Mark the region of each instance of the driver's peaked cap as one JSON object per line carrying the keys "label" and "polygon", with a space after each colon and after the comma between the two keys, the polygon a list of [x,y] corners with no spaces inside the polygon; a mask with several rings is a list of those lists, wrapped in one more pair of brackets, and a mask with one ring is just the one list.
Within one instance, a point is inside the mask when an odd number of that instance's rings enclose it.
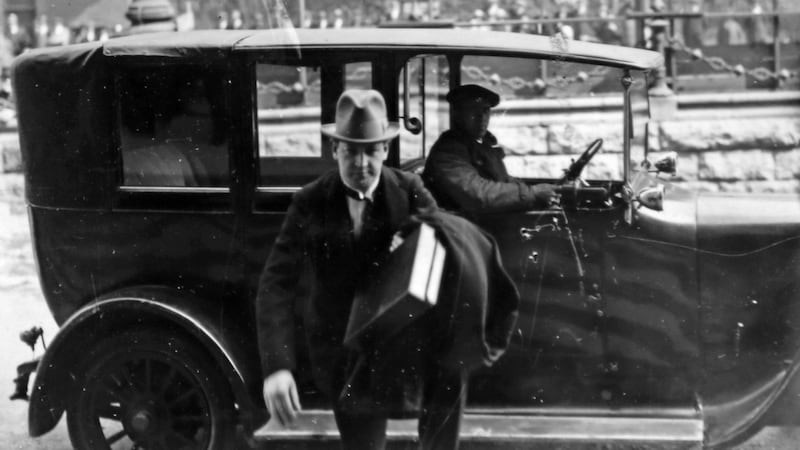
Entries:
{"label": "driver's peaked cap", "polygon": [[485,102],[488,106],[493,107],[497,106],[500,100],[499,95],[493,91],[475,84],[469,84],[455,87],[447,93],[446,100],[453,105],[462,104],[466,102]]}

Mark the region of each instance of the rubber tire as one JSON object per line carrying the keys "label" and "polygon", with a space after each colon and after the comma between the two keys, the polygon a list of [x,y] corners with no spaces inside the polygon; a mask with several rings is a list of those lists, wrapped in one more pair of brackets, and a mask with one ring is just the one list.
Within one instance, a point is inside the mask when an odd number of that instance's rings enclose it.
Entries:
{"label": "rubber tire", "polygon": [[[232,450],[236,428],[234,402],[228,382],[208,354],[194,342],[182,335],[156,329],[143,328],[126,331],[109,337],[91,349],[82,361],[78,389],[67,408],[67,423],[71,442],[75,449],[106,450],[111,449],[106,440],[93,404],[107,404],[101,400],[95,403],[94,397],[104,381],[108,382],[110,374],[127,364],[140,364],[146,359],[151,361],[147,367],[162,366],[171,374],[174,368],[176,375],[169,377],[170,383],[178,389],[186,387],[170,380],[178,378],[200,389],[198,394],[190,393],[189,400],[199,396],[198,404],[205,404],[203,419],[211,430],[201,435],[196,445],[180,447],[201,450]],[[139,440],[140,448],[163,448],[171,450],[174,446],[164,441],[164,445],[140,445],[145,442]],[[149,394],[168,403],[167,394],[170,390],[162,385],[158,389],[163,396]],[[133,383],[128,383],[126,395],[133,391],[145,396],[145,389],[136,389]],[[120,411],[124,411],[125,402],[118,401]],[[120,427],[127,430],[120,419]],[[135,440],[128,431],[128,439]],[[146,372],[152,377],[151,368]],[[157,433],[145,433],[150,437]],[[192,438],[197,439],[196,430]],[[136,374],[141,375],[141,369]]]}

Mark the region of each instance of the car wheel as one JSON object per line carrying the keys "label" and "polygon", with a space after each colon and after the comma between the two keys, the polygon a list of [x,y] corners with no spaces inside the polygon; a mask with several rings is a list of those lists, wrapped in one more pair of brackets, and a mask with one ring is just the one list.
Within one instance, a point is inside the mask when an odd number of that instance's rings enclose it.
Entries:
{"label": "car wheel", "polygon": [[68,430],[73,446],[79,449],[193,449],[227,449],[231,447],[235,430],[233,399],[227,382],[213,362],[197,345],[185,337],[149,329],[139,329],[112,336],[89,352],[82,366],[85,370],[78,391],[67,409]]}

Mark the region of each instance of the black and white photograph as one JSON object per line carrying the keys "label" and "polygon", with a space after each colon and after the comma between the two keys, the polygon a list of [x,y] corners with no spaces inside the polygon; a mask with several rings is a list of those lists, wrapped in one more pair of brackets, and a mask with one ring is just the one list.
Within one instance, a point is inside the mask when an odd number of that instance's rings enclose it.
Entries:
{"label": "black and white photograph", "polygon": [[0,353],[0,448],[19,450],[371,450],[676,449],[793,450],[800,448],[800,2],[788,0],[0,0]]}

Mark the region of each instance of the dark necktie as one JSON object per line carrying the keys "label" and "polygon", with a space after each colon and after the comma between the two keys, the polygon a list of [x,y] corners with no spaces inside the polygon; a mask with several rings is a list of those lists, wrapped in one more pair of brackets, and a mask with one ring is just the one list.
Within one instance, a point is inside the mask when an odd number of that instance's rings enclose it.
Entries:
{"label": "dark necktie", "polygon": [[366,198],[360,203],[362,204],[360,217],[359,224],[354,224],[354,232],[356,239],[362,238],[367,230],[373,205],[373,202]]}
{"label": "dark necktie", "polygon": [[372,201],[366,197],[363,193],[352,189],[346,186],[344,186],[346,196],[358,202],[360,207],[360,213],[357,219],[353,217],[354,235],[357,240],[362,236],[372,209]]}
{"label": "dark necktie", "polygon": [[344,186],[345,192],[346,195],[351,198],[358,201],[364,201],[368,200],[364,194],[360,192],[350,188],[346,186]]}

